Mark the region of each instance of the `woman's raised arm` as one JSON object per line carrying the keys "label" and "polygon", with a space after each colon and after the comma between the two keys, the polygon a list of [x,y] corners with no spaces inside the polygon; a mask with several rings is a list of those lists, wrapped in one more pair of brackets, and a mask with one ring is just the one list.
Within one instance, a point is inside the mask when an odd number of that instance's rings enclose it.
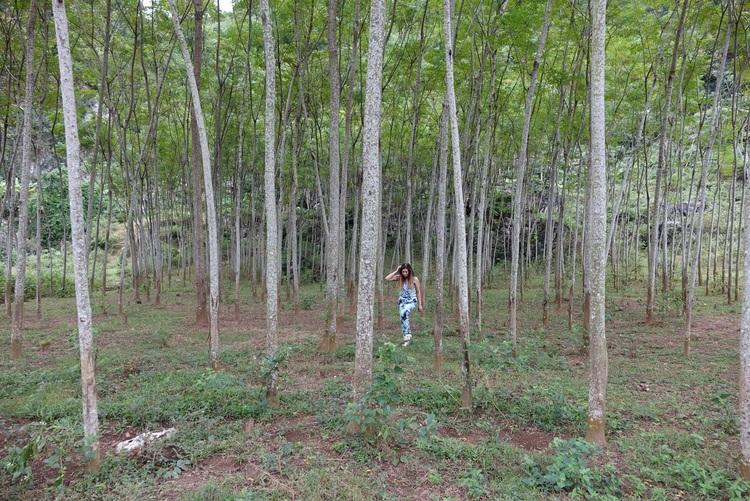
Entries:
{"label": "woman's raised arm", "polygon": [[386,276],[385,279],[387,281],[395,281],[399,279],[400,277],[401,267],[399,266],[398,268]]}

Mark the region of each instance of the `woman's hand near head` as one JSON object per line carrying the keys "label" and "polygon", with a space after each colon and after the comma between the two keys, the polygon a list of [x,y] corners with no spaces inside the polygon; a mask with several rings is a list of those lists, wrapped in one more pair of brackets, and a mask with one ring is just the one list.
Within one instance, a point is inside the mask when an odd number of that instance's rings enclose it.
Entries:
{"label": "woman's hand near head", "polygon": [[387,281],[395,281],[399,279],[400,279],[401,266],[398,267],[398,268],[386,276],[385,279]]}

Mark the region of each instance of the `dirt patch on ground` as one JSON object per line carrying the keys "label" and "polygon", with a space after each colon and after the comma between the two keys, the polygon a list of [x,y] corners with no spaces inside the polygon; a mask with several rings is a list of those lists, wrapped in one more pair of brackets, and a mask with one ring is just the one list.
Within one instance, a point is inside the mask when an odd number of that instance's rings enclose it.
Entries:
{"label": "dirt patch on ground", "polygon": [[[541,451],[547,449],[555,435],[533,427],[524,428],[519,430],[499,423],[498,427],[500,439],[509,443],[518,448],[529,451]],[[467,443],[476,445],[485,442],[490,439],[490,434],[479,429],[473,428],[462,430],[452,426],[444,426],[440,428],[440,433],[444,436],[463,441]]]}
{"label": "dirt patch on ground", "polygon": [[326,442],[320,441],[320,434],[315,417],[310,415],[306,415],[281,421],[272,429],[277,436],[282,436],[287,441],[291,443],[301,443],[307,445],[317,445]]}
{"label": "dirt patch on ground", "polygon": [[642,302],[642,300],[634,298],[623,298],[616,302],[615,310],[622,311],[633,311],[644,310],[645,315],[645,308]]}
{"label": "dirt patch on ground", "polygon": [[536,429],[529,428],[522,430],[501,432],[500,437],[512,443],[515,447],[530,451],[542,451],[547,449],[555,435],[551,433]]}
{"label": "dirt patch on ground", "polygon": [[451,426],[442,426],[439,431],[445,436],[463,441],[467,443],[475,445],[485,441],[489,438],[489,435],[481,430],[475,428],[464,430]]}

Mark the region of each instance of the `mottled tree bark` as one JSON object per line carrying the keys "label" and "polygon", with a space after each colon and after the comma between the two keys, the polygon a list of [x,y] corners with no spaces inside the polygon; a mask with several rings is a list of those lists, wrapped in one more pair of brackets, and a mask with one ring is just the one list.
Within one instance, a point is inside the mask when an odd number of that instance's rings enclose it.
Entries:
{"label": "mottled tree bark", "polygon": [[[200,136],[193,106],[191,110],[191,158],[192,212],[194,285],[196,294],[196,324],[202,327],[208,323],[206,272],[206,240],[203,216],[203,189],[201,177],[201,167]],[[194,10],[194,29],[192,63],[195,78],[198,86],[200,85],[200,78],[202,62],[202,56],[203,30],[202,23],[204,11],[202,0],[193,0]]]}
{"label": "mottled tree bark", "polygon": [[[750,480],[750,273],[746,271],[750,269],[750,219],[750,204],[745,203],[743,207],[743,218],[745,222],[744,235],[744,271],[742,298],[741,329],[739,350],[741,366],[740,375],[739,413],[740,423],[740,446],[741,452],[740,473],[743,480]],[[750,184],[745,181],[744,184],[745,198],[750,190]],[[745,162],[745,179],[747,179],[747,162]],[[745,159],[747,159],[747,145],[745,151]]]}
{"label": "mottled tree bark", "polygon": [[370,14],[365,100],[363,123],[362,166],[362,214],[357,301],[357,332],[353,386],[354,398],[358,400],[362,399],[371,385],[372,377],[373,324],[375,279],[381,202],[380,187],[381,179],[379,146],[381,113],[385,4],[385,0],[372,0]]}
{"label": "mottled tree bark", "polygon": [[451,149],[453,170],[456,247],[455,251],[458,288],[459,324],[463,350],[462,371],[464,382],[462,393],[462,403],[464,408],[470,408],[472,403],[472,394],[470,370],[469,347],[470,342],[469,329],[469,300],[465,218],[465,209],[463,193],[463,183],[455,91],[453,69],[452,17],[450,0],[444,0],[444,16],[443,25],[444,29],[446,73],[446,97],[450,127]]}
{"label": "mottled tree bark", "polygon": [[69,204],[70,214],[77,316],[83,407],[83,423],[85,442],[90,449],[89,469],[97,470],[101,463],[101,454],[99,444],[97,397],[95,377],[95,355],[91,322],[92,318],[88,283],[81,178],[80,146],[77,122],[77,113],[74,89],[73,70],[69,41],[67,17],[63,0],[52,0],[52,9],[54,17],[60,75],[60,90],[63,108],[65,130],[66,160],[68,171]]}
{"label": "mottled tree bark", "polygon": [[434,367],[436,371],[441,371],[443,366],[443,334],[444,284],[445,261],[446,207],[446,193],[448,156],[447,115],[447,110],[444,106],[440,121],[439,144],[439,156],[438,195],[436,219],[435,225],[436,243],[435,286],[435,310],[433,320],[434,357]]}
{"label": "mottled tree bark", "polygon": [[[34,50],[35,28],[37,10],[36,1],[32,0],[30,6],[26,29],[25,58],[25,84],[23,104],[23,118],[21,146],[21,180],[18,223],[16,241],[16,269],[14,297],[11,326],[11,357],[15,359],[20,356],[24,325],[23,317],[24,311],[26,264],[26,250],[28,219],[28,201],[31,166],[32,106],[34,82]],[[6,275],[6,280],[9,281],[10,277]]]}
{"label": "mottled tree bark", "polygon": [[601,446],[605,445],[606,390],[608,373],[608,362],[605,325],[605,314],[606,256],[607,205],[605,125],[605,57],[606,17],[606,0],[591,0],[591,13],[590,120],[590,147],[591,155],[589,171],[589,188],[588,207],[586,213],[586,229],[585,248],[587,256],[586,262],[589,287],[589,336],[590,340],[589,357],[589,403],[586,439]]}
{"label": "mottled tree bark", "polygon": [[335,349],[337,325],[336,321],[338,306],[338,285],[339,261],[338,257],[340,228],[339,223],[340,212],[339,207],[340,186],[339,179],[340,168],[339,155],[339,123],[340,91],[338,55],[337,26],[336,18],[337,12],[337,0],[329,0],[328,9],[328,65],[330,85],[329,167],[329,203],[328,212],[329,216],[326,246],[326,298],[327,306],[326,311],[327,323],[326,332],[321,346],[324,353],[332,353]]}
{"label": "mottled tree bark", "polygon": [[[219,355],[219,259],[217,221],[208,144],[197,81],[186,41],[179,23],[179,18],[175,4],[175,0],[170,0],[170,4],[173,24],[186,66],[193,106],[193,111],[199,135],[199,144],[203,169],[203,180],[207,210],[209,261],[210,270],[209,279],[209,355],[211,364],[214,369],[218,368]],[[195,206],[194,211],[199,209]]]}
{"label": "mottled tree bark", "polygon": [[268,0],[261,0],[261,10],[265,64],[265,116],[264,120],[265,164],[264,177],[266,233],[266,309],[267,331],[266,336],[267,356],[271,366],[267,382],[266,395],[270,406],[278,406],[279,402],[277,385],[278,371],[276,364],[278,344],[278,239],[276,207],[275,170],[275,73],[276,59],[271,24],[271,15]]}

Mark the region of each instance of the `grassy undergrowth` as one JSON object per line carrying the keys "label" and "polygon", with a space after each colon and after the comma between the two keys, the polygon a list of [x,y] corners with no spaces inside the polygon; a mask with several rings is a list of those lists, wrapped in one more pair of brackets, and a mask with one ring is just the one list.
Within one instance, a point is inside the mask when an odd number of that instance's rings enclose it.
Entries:
{"label": "grassy undergrowth", "polygon": [[[116,314],[115,294],[94,299],[99,405],[105,460],[99,473],[86,473],[82,467],[79,369],[73,298],[45,298],[43,319],[29,318],[21,361],[0,360],[0,498],[19,499],[405,499],[538,499],[552,497],[598,499],[739,499],[750,494],[750,485],[735,480],[738,452],[736,320],[739,306],[726,306],[722,296],[699,297],[694,354],[687,360],[681,353],[681,324],[678,307],[669,297],[661,298],[659,324],[645,325],[639,284],[627,290],[609,290],[607,311],[610,370],[608,401],[608,446],[603,451],[580,441],[586,422],[587,372],[579,325],[568,331],[565,311],[552,311],[550,328],[542,328],[539,283],[528,283],[521,311],[519,355],[513,359],[504,326],[506,293],[504,283],[486,290],[483,331],[472,331],[473,409],[462,409],[459,341],[454,316],[448,315],[445,339],[445,371],[437,374],[432,367],[432,304],[414,320],[415,340],[406,350],[400,347],[395,311],[386,311],[386,323],[376,334],[375,382],[363,405],[350,405],[354,349],[354,315],[342,311],[337,349],[331,356],[318,353],[318,341],[325,325],[320,286],[306,286],[298,303],[284,301],[280,317],[283,352],[280,408],[270,408],[264,398],[263,379],[265,331],[264,303],[243,290],[242,318],[235,322],[231,305],[223,307],[220,371],[208,369],[206,331],[193,325],[193,293],[175,286],[166,293],[162,305],[128,304],[127,320]],[[112,445],[134,434],[176,426],[175,436],[150,445],[136,456],[115,456]],[[7,354],[10,341],[4,336],[0,346]]]}

